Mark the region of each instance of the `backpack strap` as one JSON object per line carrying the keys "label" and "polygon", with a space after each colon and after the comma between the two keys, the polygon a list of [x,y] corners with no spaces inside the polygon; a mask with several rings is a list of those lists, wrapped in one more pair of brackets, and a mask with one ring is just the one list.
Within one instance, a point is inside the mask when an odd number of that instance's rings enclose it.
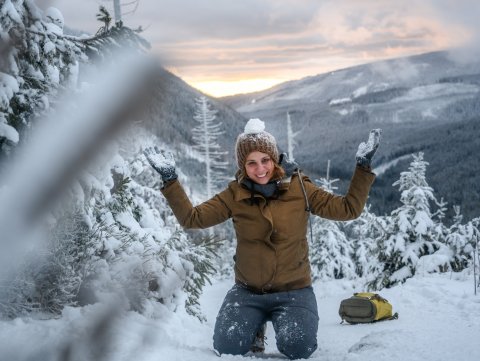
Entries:
{"label": "backpack strap", "polygon": [[378,294],[376,293],[357,293],[359,292],[353,294],[355,295],[353,296],[365,298],[369,300],[377,300],[383,302],[389,302],[389,301]]}
{"label": "backpack strap", "polygon": [[374,294],[370,299],[375,299],[382,302],[388,302],[388,300],[382,297],[378,294]]}

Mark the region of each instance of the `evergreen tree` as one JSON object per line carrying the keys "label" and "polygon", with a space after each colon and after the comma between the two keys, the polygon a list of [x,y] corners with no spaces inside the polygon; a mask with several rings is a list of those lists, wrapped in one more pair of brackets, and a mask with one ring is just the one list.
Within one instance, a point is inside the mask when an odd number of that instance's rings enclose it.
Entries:
{"label": "evergreen tree", "polygon": [[205,162],[206,195],[208,200],[214,195],[216,186],[221,181],[226,179],[223,172],[227,167],[227,163],[223,160],[227,152],[221,151],[217,141],[218,137],[224,133],[221,129],[223,123],[215,122],[216,116],[216,111],[212,109],[206,97],[203,96],[195,100],[196,105],[194,119],[200,124],[192,129],[194,143],[194,148],[198,150],[202,156]]}
{"label": "evergreen tree", "polygon": [[119,50],[126,52],[143,52],[150,47],[150,43],[138,34],[143,31],[141,27],[134,29],[124,25],[122,21],[115,22],[114,26],[111,26],[112,17],[106,8],[101,6],[97,15],[97,20],[104,24],[102,25],[94,36],[88,38],[74,39],[76,42],[80,43],[86,54],[91,62],[95,61],[97,63],[102,60],[110,62],[114,61],[116,56],[119,56]]}
{"label": "evergreen tree", "polygon": [[[12,278],[1,282],[3,290],[0,294],[0,315],[13,318],[31,312],[36,311],[59,314],[65,306],[74,306],[83,304],[87,299],[83,291],[88,288],[88,284],[95,272],[95,266],[99,259],[100,251],[99,243],[100,237],[99,229],[90,227],[81,208],[75,207],[61,208],[62,217],[58,217],[51,229],[50,235],[40,257],[36,254],[28,254],[18,273]],[[34,259],[33,263],[30,258]]]}
{"label": "evergreen tree", "polygon": [[[198,295],[213,270],[212,263],[214,252],[210,244],[192,244],[186,234],[179,230],[173,214],[158,191],[158,178],[151,173],[151,168],[142,157],[141,149],[148,139],[158,144],[158,139],[139,133],[134,126],[125,137],[110,143],[90,166],[82,171],[78,181],[71,185],[66,197],[49,215],[50,227],[42,259],[37,256],[25,259],[25,264],[15,277],[0,282],[0,314],[15,317],[25,312],[40,311],[58,314],[67,305],[79,305],[97,301],[106,293],[114,293],[128,301],[131,309],[142,311],[152,305],[163,305],[174,311],[182,307],[199,318]],[[2,65],[0,77],[0,103],[2,114],[0,121],[0,145],[4,154],[23,139],[28,129],[34,126],[37,116],[54,104],[58,91],[65,89],[75,93],[80,62],[99,60],[106,62],[115,60],[107,57],[117,49],[133,49],[143,51],[144,42],[140,40],[136,32],[118,23],[111,27],[107,24],[93,37],[83,39],[62,35],[63,21],[59,12],[50,10],[45,17],[32,1],[6,1],[0,4],[1,40],[13,45],[8,48],[7,62]],[[102,18],[105,22],[108,14],[103,12]]]}
{"label": "evergreen tree", "polygon": [[310,248],[310,260],[312,267],[312,276],[314,280],[321,279],[338,279],[345,278],[352,279],[356,277],[355,265],[352,259],[353,249],[352,245],[340,229],[336,223],[325,219],[318,218],[314,220],[313,229],[313,242]]}
{"label": "evergreen tree", "polygon": [[5,0],[0,6],[0,39],[3,44],[7,44],[7,54],[1,54],[7,60],[0,72],[0,89],[2,93],[0,107],[0,151],[7,154],[22,138],[21,134],[31,127],[33,115],[37,116],[48,109],[53,98],[61,87],[75,83],[78,70],[78,60],[84,60],[81,46],[63,35],[63,23],[56,18],[44,17],[42,13],[31,0],[17,1]]}
{"label": "evergreen tree", "polygon": [[[353,245],[342,231],[338,222],[324,219],[319,217],[315,217],[312,223],[313,235],[313,239],[309,249],[312,269],[312,276],[314,280],[321,279],[326,279],[355,278],[355,265],[352,259],[353,249]],[[326,191],[333,193],[336,188],[333,184],[337,179],[331,180],[327,178],[322,178],[319,181]]]}
{"label": "evergreen tree", "polygon": [[107,261],[108,269],[107,276],[95,281],[98,290],[98,283],[122,289],[132,308],[142,312],[148,303],[159,302],[174,311],[181,307],[191,314],[204,319],[198,307],[198,298],[204,285],[214,271],[212,264],[215,257],[215,243],[206,241],[194,244],[185,232],[179,229],[173,214],[158,190],[158,177],[140,154],[145,141],[159,142],[155,137],[143,134],[143,130],[137,129],[119,140],[118,147],[123,149],[122,155],[112,150],[113,156],[107,164],[97,168],[92,174],[96,180],[101,180],[101,183],[93,183],[89,192],[93,193],[94,205],[86,205],[92,223],[102,222],[105,236],[102,240],[102,258]]}
{"label": "evergreen tree", "polygon": [[463,216],[461,215],[459,206],[454,206],[454,210],[455,214],[454,219],[454,224],[449,229],[446,238],[446,244],[452,250],[453,255],[450,266],[453,271],[460,271],[470,266],[473,261],[474,253],[478,240],[480,240],[480,230],[477,226],[478,222],[478,218],[471,221],[466,224],[461,224]]}
{"label": "evergreen tree", "polygon": [[355,265],[355,272],[360,277],[368,277],[370,272],[377,269],[380,265],[375,253],[376,249],[376,239],[383,233],[383,229],[385,226],[385,221],[383,217],[378,217],[370,211],[370,207],[366,206],[361,215],[356,219],[350,222],[348,222],[345,231],[346,235],[351,241],[353,245],[352,259]]}
{"label": "evergreen tree", "polygon": [[423,153],[413,154],[413,159],[407,172],[401,172],[400,179],[392,185],[398,186],[401,193],[401,200],[402,206],[392,212],[391,216],[387,218],[386,230],[377,240],[379,259],[382,263],[382,270],[368,286],[374,289],[380,289],[384,287],[389,287],[401,282],[412,276],[420,269],[428,272],[444,270],[451,256],[450,252],[442,243],[441,234],[439,234],[437,225],[432,218],[432,213],[430,203],[438,204],[433,193],[433,189],[428,184],[425,176],[428,163],[423,158]]}
{"label": "evergreen tree", "polygon": [[[77,82],[81,64],[105,59],[119,49],[139,51],[149,47],[148,43],[138,35],[138,31],[124,26],[121,22],[112,27],[104,25],[94,37],[80,38],[63,34],[63,17],[58,10],[51,8],[44,14],[32,0],[15,1],[7,0],[0,4],[0,47],[5,60],[0,68],[0,156],[7,154],[24,138],[24,134],[34,125],[31,121],[46,113],[61,91],[76,91]],[[104,21],[110,15],[105,10],[99,20]]]}

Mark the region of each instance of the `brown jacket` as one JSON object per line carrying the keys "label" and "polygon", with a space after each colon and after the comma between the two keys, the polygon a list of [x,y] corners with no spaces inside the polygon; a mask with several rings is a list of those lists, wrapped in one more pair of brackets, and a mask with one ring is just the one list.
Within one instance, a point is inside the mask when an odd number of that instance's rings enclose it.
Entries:
{"label": "brown jacket", "polygon": [[[279,198],[266,200],[260,193],[253,196],[259,200],[251,204],[251,192],[236,181],[231,181],[226,189],[209,200],[197,206],[193,207],[179,182],[175,181],[161,189],[180,224],[186,228],[206,228],[223,222],[232,217],[237,239],[235,273],[236,281],[258,292],[272,292],[296,289],[311,285],[310,266],[308,255],[307,230],[308,215],[305,199],[298,176],[295,173],[290,182],[281,183]],[[357,167],[350,184],[349,190],[345,196],[333,195],[316,186],[306,176],[302,177],[310,208],[311,213],[327,219],[342,221],[354,219],[360,215],[365,205],[370,188],[375,178],[374,174]]]}

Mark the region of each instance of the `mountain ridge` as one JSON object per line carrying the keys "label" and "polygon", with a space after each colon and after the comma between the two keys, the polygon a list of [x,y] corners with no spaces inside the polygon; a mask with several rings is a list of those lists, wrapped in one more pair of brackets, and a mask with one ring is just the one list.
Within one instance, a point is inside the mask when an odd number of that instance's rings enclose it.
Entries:
{"label": "mountain ridge", "polygon": [[[462,204],[467,219],[477,216],[474,204],[476,196],[462,190],[462,184],[480,184],[480,175],[469,175],[470,179],[461,179],[467,173],[464,168],[480,169],[479,157],[471,157],[480,147],[476,140],[480,135],[480,130],[475,126],[480,120],[480,62],[462,63],[454,61],[454,55],[445,51],[440,51],[355,66],[282,83],[263,91],[218,99],[248,118],[257,117],[266,122],[267,128],[276,138],[281,149],[286,149],[286,113],[290,113],[294,131],[300,132],[294,152],[295,158],[312,178],[325,177],[327,160],[332,162],[330,173],[332,177],[341,179],[339,192],[345,191],[354,166],[354,154],[359,143],[367,139],[369,129],[383,128],[382,143],[372,165],[379,166],[399,157],[421,151],[425,152],[425,159],[430,159],[431,185],[442,192],[435,195],[449,202],[449,209],[454,204]],[[407,156],[406,160],[400,161],[379,176],[371,196],[373,210],[380,213],[388,212],[398,206],[399,194],[391,185],[408,166],[409,161]],[[443,171],[442,159],[448,159],[450,173],[446,176]],[[452,134],[461,140],[462,144],[455,144]],[[444,174],[444,181],[434,175],[438,173]]]}

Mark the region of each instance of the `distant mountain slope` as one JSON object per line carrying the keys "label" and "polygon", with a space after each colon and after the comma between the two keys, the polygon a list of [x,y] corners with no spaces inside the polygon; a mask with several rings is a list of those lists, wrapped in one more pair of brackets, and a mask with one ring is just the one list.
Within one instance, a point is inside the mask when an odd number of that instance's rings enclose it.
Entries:
{"label": "distant mountain slope", "polygon": [[[476,124],[480,122],[480,62],[466,64],[453,62],[447,52],[436,52],[416,56],[385,61],[344,69],[281,84],[265,91],[222,98],[221,100],[234,108],[246,117],[258,117],[267,122],[267,128],[277,137],[280,147],[286,149],[286,113],[290,112],[294,131],[300,131],[295,156],[307,173],[314,177],[324,176],[328,158],[332,161],[331,176],[343,179],[341,190],[344,190],[353,169],[354,155],[359,142],[365,140],[371,128],[383,128],[383,138],[374,165],[380,165],[415,151],[424,151],[426,160],[430,161],[429,179],[438,190],[437,197],[443,196],[451,205],[462,201],[466,219],[480,214],[473,204],[476,198],[467,196],[469,192],[479,192],[479,188],[464,190],[462,184],[480,184],[480,175],[474,171],[466,173],[465,167],[478,171],[480,167],[480,146],[477,140],[480,136],[480,131]],[[404,161],[392,166],[378,178],[371,200],[374,210],[381,212],[391,211],[399,200],[399,193],[390,186],[409,165]]]}
{"label": "distant mountain slope", "polygon": [[[480,74],[480,63],[470,64],[459,64],[450,59],[446,52],[436,52],[421,55],[378,62],[334,71],[280,84],[267,90],[248,94],[237,95],[221,98],[224,102],[241,112],[246,113],[271,108],[279,103],[283,106],[296,106],[297,102],[306,103],[317,103],[324,105],[335,99],[356,98],[366,94],[370,94],[398,88],[407,88],[440,82],[442,79],[453,82],[468,82],[471,76]],[[475,84],[479,83],[477,78]]]}
{"label": "distant mountain slope", "polygon": [[[172,145],[174,148],[181,149],[181,145],[192,145],[192,128],[199,124],[193,119],[195,108],[195,99],[204,94],[193,88],[178,77],[164,69],[159,75],[160,86],[154,103],[150,112],[150,117],[144,121],[144,126],[151,131],[166,143]],[[233,174],[234,155],[232,141],[242,131],[246,121],[243,115],[238,113],[227,105],[213,98],[207,97],[213,109],[217,110],[217,120],[223,124],[224,136],[220,137],[218,141],[224,151],[228,151],[228,161],[233,164],[231,171]],[[194,169],[190,169],[193,175],[198,167],[193,166]],[[189,167],[184,167],[188,173]]]}
{"label": "distant mountain slope", "polygon": [[[411,151],[423,151],[425,160],[430,163],[427,169],[427,181],[434,190],[438,200],[442,197],[449,202],[448,207],[455,205],[461,205],[463,214],[469,219],[480,216],[480,195],[479,174],[480,166],[479,162],[480,140],[480,116],[468,120],[446,124],[441,124],[435,127],[422,129],[412,133],[406,145],[410,147]],[[372,203],[377,210],[383,213],[399,205],[399,195],[397,191],[392,192],[392,183],[398,179],[400,172],[407,169],[413,157],[406,157],[385,171],[376,181],[371,193]],[[453,216],[452,209],[448,209],[448,215]]]}

